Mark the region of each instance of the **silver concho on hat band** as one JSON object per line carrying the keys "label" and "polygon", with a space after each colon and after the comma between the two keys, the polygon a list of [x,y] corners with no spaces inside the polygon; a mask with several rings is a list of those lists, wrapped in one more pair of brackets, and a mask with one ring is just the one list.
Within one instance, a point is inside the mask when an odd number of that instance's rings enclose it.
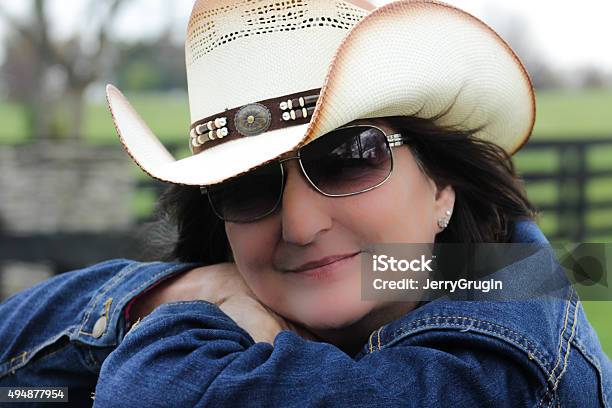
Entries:
{"label": "silver concho on hat band", "polygon": [[254,103],[245,106],[238,111],[234,118],[234,123],[237,131],[244,136],[255,136],[267,131],[271,124],[272,118],[271,113],[267,107],[258,103]]}

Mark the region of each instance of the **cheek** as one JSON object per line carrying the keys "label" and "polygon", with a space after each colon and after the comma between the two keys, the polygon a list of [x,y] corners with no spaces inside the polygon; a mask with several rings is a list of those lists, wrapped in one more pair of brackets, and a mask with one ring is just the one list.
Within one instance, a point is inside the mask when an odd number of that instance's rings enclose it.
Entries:
{"label": "cheek", "polygon": [[433,192],[425,176],[405,177],[403,170],[399,165],[397,170],[385,184],[379,188],[363,194],[347,198],[342,204],[339,217],[345,217],[343,223],[354,226],[354,231],[360,231],[363,240],[370,242],[433,242],[435,235],[433,227]]}
{"label": "cheek", "polygon": [[249,224],[226,224],[226,233],[234,255],[234,260],[240,272],[250,289],[255,293],[257,297],[269,306],[280,302],[282,291],[276,290],[278,277],[272,269],[274,251],[277,246],[280,233],[277,222],[273,222],[273,217]]}
{"label": "cheek", "polygon": [[274,224],[264,221],[247,224],[236,224],[226,223],[226,233],[233,252],[235,261],[246,280],[253,280],[254,276],[268,268],[272,261],[274,248],[277,246],[278,232]]}

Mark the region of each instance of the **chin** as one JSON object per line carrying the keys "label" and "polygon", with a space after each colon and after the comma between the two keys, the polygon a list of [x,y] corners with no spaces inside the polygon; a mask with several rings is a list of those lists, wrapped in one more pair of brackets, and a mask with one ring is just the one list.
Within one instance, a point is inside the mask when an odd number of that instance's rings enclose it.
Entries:
{"label": "chin", "polygon": [[349,326],[358,321],[368,314],[373,308],[373,303],[359,300],[345,301],[341,299],[329,299],[321,301],[314,302],[307,308],[296,311],[296,321],[298,321],[308,328],[321,330],[330,329],[336,329]]}

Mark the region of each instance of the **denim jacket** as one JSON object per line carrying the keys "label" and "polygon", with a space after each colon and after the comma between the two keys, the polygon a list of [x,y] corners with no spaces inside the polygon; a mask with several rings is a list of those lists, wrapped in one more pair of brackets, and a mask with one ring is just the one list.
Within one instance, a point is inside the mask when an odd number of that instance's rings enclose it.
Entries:
{"label": "denim jacket", "polygon": [[[0,303],[0,387],[21,386],[68,386],[70,406],[129,407],[160,406],[332,406],[369,407],[373,406],[464,407],[612,407],[612,366],[586,316],[573,286],[565,286],[563,299],[505,302],[431,301],[374,331],[357,355],[349,356],[331,344],[307,340],[290,331],[281,331],[272,344],[254,342],[250,335],[212,303],[200,300],[163,304],[126,333],[126,307],[131,300],[165,278],[198,266],[193,264],[143,263],[127,260],[113,260],[51,278]],[[513,242],[548,242],[534,222],[517,222]],[[534,275],[546,273],[546,264],[538,253],[511,266]]]}

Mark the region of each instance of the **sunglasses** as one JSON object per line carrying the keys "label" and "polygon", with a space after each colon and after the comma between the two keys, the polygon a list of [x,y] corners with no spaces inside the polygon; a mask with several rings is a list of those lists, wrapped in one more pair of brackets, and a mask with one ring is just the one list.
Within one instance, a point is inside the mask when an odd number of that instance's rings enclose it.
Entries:
{"label": "sunglasses", "polygon": [[329,197],[343,197],[364,193],[380,186],[388,180],[393,170],[393,155],[391,147],[405,145],[406,139],[385,126],[386,132],[380,127],[368,124],[339,127],[297,150],[297,156],[277,160],[222,183],[201,188],[202,194],[207,195],[214,213],[223,221],[235,223],[247,223],[261,219],[275,212],[281,203],[286,176],[283,166],[283,162],[295,159],[299,161],[303,174],[308,181],[319,193]]}

